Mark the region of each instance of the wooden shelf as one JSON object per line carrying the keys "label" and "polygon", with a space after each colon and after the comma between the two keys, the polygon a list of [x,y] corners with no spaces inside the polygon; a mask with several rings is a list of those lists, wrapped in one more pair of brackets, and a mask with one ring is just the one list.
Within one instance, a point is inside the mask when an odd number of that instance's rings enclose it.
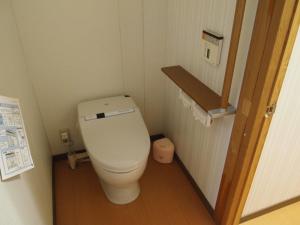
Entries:
{"label": "wooden shelf", "polygon": [[[180,89],[181,89],[188,95],[199,105],[207,112],[214,110],[221,109],[221,97],[204,84],[183,68],[180,66],[172,66],[170,67],[166,67],[162,68],[162,70],[171,80],[175,82]],[[227,105],[230,106],[230,104]]]}

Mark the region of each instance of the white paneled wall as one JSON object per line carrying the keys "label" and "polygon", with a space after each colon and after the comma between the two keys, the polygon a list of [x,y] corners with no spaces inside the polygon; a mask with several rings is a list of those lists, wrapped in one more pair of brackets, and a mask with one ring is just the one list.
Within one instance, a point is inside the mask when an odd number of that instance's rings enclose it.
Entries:
{"label": "white paneled wall", "polygon": [[3,95],[20,99],[24,121],[28,137],[32,157],[34,162],[35,168],[25,173],[5,181],[0,180],[0,225],[53,225],[52,194],[52,160],[50,150],[39,109],[27,70],[22,48],[13,13],[10,0],[0,0],[0,84],[0,95]]}
{"label": "white paneled wall", "polygon": [[[236,2],[235,0],[214,1],[208,0],[168,0],[168,22],[166,42],[166,65],[181,65],[216,92],[221,93],[226,66]],[[165,132],[175,143],[177,153],[189,171],[212,206],[215,206],[231,133],[234,117],[232,116],[226,118],[215,120],[211,128],[206,128],[198,122],[194,121],[191,111],[183,107],[178,97],[178,87],[170,80],[166,77],[165,126]],[[238,54],[237,64],[235,71],[233,85],[230,100],[232,104],[236,105],[238,98],[247,56],[257,5],[257,0],[255,1],[247,1],[246,12]],[[217,67],[212,66],[200,58],[203,52],[200,40],[203,29],[209,29],[224,35],[224,42],[221,61],[221,64]]]}
{"label": "white paneled wall", "polygon": [[[221,92],[226,66],[226,61],[228,53],[233,22],[236,0],[226,0],[222,1],[216,0],[187,0],[183,1],[179,0],[169,0],[168,5],[168,19],[167,42],[167,65],[175,65],[179,64],[192,73],[205,84],[211,88],[216,92],[220,94]],[[217,67],[212,66],[201,59],[203,52],[202,46],[200,42],[203,29],[209,29],[224,35],[223,51],[222,52],[221,64]]]}
{"label": "white paneled wall", "polygon": [[63,128],[69,128],[75,144],[74,149],[84,149],[76,124],[77,118],[76,107],[79,102],[97,98],[125,94],[129,94],[135,99],[144,115],[150,134],[161,133],[163,128],[163,93],[164,84],[160,69],[164,63],[166,14],[167,0],[80,0],[46,0],[42,1],[34,0],[12,0],[16,19],[25,53],[28,68],[37,96],[46,130],[53,154],[65,153],[68,149],[60,142],[59,130]]}
{"label": "white paneled wall", "polygon": [[300,131],[300,119],[299,115],[300,107],[299,89],[300,85],[300,67],[299,63],[300,53],[300,30],[298,34],[281,92],[278,103],[264,147],[246,205],[243,214],[245,216],[290,199],[300,196],[300,141],[299,137]]}
{"label": "white paneled wall", "polygon": [[226,156],[226,152],[230,137],[233,117],[230,117],[215,121],[211,127],[207,128],[193,118],[191,110],[184,107],[181,101],[178,97],[179,89],[172,81],[167,78],[166,109],[166,136],[170,137],[170,139],[174,141],[176,148],[176,152],[187,168],[208,200],[212,206],[215,206],[220,181]]}
{"label": "white paneled wall", "polygon": [[164,65],[165,57],[165,44],[166,22],[167,0],[143,0],[144,6],[144,53],[145,75],[145,117],[148,127],[151,127],[151,134],[158,134],[163,132],[164,94],[164,77],[161,72],[161,67],[165,66]]}
{"label": "white paneled wall", "polygon": [[74,140],[76,149],[82,149],[83,147],[76,123],[77,114],[76,107],[79,102],[100,97],[115,95],[124,93],[124,85],[122,63],[118,0],[103,0],[99,1],[89,0],[84,1],[56,0],[49,0],[41,1],[31,0],[25,1],[13,0],[13,5],[28,68],[38,100],[44,123],[53,154],[65,153],[67,148],[60,142],[59,129],[69,128]]}
{"label": "white paneled wall", "polygon": [[145,87],[144,86],[145,82],[144,69],[144,33],[143,12],[144,12],[142,0],[130,0],[124,1],[120,0],[118,1],[119,7],[119,16],[120,34],[121,44],[122,64],[122,68],[124,87],[124,92],[132,96],[139,106],[142,112],[144,112]]}

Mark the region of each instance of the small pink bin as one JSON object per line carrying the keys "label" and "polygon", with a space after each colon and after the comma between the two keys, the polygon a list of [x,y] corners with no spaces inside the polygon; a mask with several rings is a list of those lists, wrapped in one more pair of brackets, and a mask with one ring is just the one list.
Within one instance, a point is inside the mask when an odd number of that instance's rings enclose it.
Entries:
{"label": "small pink bin", "polygon": [[156,140],[153,144],[153,156],[155,160],[161,163],[171,163],[173,159],[174,151],[174,145],[168,138],[164,138],[162,139]]}

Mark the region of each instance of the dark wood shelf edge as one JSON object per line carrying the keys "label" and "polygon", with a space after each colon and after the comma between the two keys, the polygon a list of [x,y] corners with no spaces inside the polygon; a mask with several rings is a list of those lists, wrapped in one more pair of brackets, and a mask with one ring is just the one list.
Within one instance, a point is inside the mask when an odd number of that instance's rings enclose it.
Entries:
{"label": "dark wood shelf edge", "polygon": [[[221,108],[221,96],[220,96],[200,81],[190,73],[187,71],[182,67],[178,65],[176,66],[165,67],[161,69],[174,83],[188,95],[199,105],[207,112]],[[229,104],[228,102],[228,106],[232,106]]]}

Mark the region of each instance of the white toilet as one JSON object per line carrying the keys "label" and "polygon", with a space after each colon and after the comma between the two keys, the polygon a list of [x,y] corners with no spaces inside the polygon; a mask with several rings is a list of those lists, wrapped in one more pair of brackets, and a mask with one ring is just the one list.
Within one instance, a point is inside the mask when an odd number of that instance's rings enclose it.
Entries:
{"label": "white toilet", "polygon": [[115,204],[126,204],[132,202],[139,196],[140,190],[138,180],[142,175],[146,167],[150,149],[150,140],[148,132],[139,109],[136,105],[131,97],[125,96],[118,96],[80,103],[78,107],[79,124],[83,140],[87,151],[89,155],[93,166],[99,178],[103,189],[108,199]]}

